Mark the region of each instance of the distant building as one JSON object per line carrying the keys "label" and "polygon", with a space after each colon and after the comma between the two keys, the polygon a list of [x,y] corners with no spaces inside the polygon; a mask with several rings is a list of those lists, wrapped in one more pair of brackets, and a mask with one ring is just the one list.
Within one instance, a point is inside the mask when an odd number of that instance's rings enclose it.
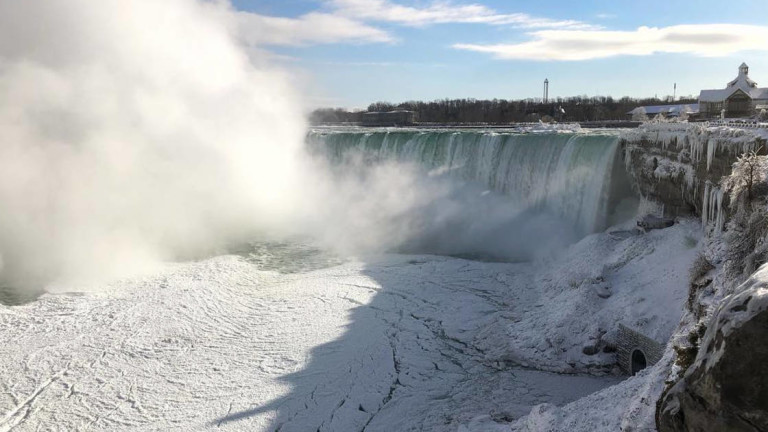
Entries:
{"label": "distant building", "polygon": [[644,114],[649,118],[653,118],[659,115],[666,118],[678,117],[681,115],[697,115],[699,112],[699,104],[675,104],[671,105],[640,106],[626,113],[629,119]]}
{"label": "distant building", "polygon": [[415,121],[415,111],[399,110],[398,111],[380,112],[367,112],[362,114],[361,123],[364,126],[404,126],[413,125]]}
{"label": "distant building", "polygon": [[748,77],[749,67],[742,62],[737,78],[728,83],[725,89],[709,90],[702,90],[699,97],[701,116],[710,118],[720,116],[724,109],[726,117],[748,117],[753,115],[764,106],[768,105],[768,88],[758,88],[757,83]]}

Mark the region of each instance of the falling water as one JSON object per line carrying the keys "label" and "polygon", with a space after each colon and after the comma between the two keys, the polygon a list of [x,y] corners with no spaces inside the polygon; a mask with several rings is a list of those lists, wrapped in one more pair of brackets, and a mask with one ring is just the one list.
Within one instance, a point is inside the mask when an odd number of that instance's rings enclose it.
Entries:
{"label": "falling water", "polygon": [[583,235],[605,229],[611,208],[616,201],[612,180],[619,164],[615,164],[618,141],[616,134],[556,133],[524,134],[511,132],[410,130],[406,131],[379,130],[313,130],[307,138],[313,152],[323,154],[336,164],[342,163],[349,154],[361,154],[370,162],[385,160],[416,163],[433,172],[443,172],[453,177],[482,184],[492,190],[509,196],[524,209],[549,211],[572,223],[579,234]]}

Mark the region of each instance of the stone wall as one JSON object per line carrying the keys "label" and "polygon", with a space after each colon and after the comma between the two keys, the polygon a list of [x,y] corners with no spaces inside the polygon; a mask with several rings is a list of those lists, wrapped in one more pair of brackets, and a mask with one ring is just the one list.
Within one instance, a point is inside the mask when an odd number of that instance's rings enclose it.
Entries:
{"label": "stone wall", "polygon": [[767,155],[766,140],[768,133],[765,129],[756,129],[713,126],[697,123],[647,123],[637,129],[624,132],[620,139],[626,168],[638,193],[645,199],[657,204],[663,214],[657,215],[669,217],[701,215],[704,222],[709,222],[719,218],[721,227],[724,221],[722,208],[728,206],[727,197],[723,195],[719,186],[721,179],[731,173],[732,165],[742,153],[753,151]]}
{"label": "stone wall", "polygon": [[624,372],[630,375],[633,375],[632,358],[633,353],[637,350],[641,352],[646,362],[647,367],[652,366],[660,360],[663,354],[664,346],[652,339],[619,323],[619,330],[616,343],[617,347],[617,358],[619,366]]}

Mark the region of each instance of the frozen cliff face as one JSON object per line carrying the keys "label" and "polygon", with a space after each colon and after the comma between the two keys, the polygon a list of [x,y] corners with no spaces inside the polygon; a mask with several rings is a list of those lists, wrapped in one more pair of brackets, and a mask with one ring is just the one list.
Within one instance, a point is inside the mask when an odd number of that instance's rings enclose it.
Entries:
{"label": "frozen cliff face", "polygon": [[720,186],[721,179],[731,174],[732,165],[740,155],[751,151],[766,154],[766,140],[768,131],[761,129],[743,129],[727,127],[712,127],[705,123],[649,123],[621,135],[621,142],[626,167],[638,191],[646,200],[658,204],[659,211],[666,216],[700,215],[704,224],[712,222],[721,230],[724,222],[722,209],[728,206],[727,197],[723,196]]}
{"label": "frozen cliff face", "polygon": [[764,343],[768,335],[768,266],[764,266],[741,287],[741,292],[725,299],[718,308],[704,336],[695,361],[684,376],[662,399],[659,407],[658,428],[661,432],[672,431],[745,431],[768,430],[768,370],[765,366],[768,362],[768,346]]}

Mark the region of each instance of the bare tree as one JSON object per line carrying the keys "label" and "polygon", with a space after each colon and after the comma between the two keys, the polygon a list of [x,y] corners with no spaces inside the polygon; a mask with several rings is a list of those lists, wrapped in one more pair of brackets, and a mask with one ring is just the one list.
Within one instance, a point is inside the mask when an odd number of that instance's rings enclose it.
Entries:
{"label": "bare tree", "polygon": [[739,157],[737,163],[737,168],[733,173],[738,177],[740,177],[744,185],[744,189],[746,190],[746,198],[748,203],[752,201],[753,197],[752,193],[756,175],[756,171],[759,163],[757,153],[753,151],[744,154]]}
{"label": "bare tree", "polygon": [[[490,100],[466,99],[445,99],[430,101],[407,101],[399,103],[381,102],[374,102],[367,107],[367,112],[380,111],[405,110],[414,111],[420,122],[429,123],[467,123],[500,124],[536,120],[546,115],[558,117],[558,121],[623,120],[627,120],[627,113],[632,112],[632,117],[636,120],[645,121],[647,116],[644,109],[637,109],[643,106],[659,105],[664,101],[654,98],[636,99],[628,97],[617,99],[604,96],[576,96],[565,98],[555,98],[546,103],[534,99],[514,100],[494,99]],[[327,123],[359,121],[360,114],[341,109],[322,108],[315,111],[312,115],[312,122],[317,123]],[[679,100],[680,103],[695,103],[696,99],[690,98]]]}

